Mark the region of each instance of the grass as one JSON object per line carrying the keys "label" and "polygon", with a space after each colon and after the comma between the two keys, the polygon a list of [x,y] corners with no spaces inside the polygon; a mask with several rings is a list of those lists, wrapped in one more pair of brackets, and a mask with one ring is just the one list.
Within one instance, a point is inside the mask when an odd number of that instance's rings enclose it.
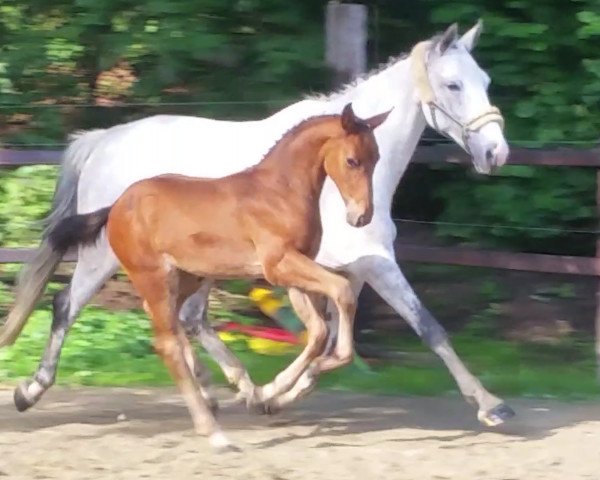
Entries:
{"label": "grass", "polygon": [[[600,398],[600,388],[595,375],[595,361],[592,342],[584,338],[571,337],[554,346],[521,344],[494,339],[492,332],[480,328],[476,330],[467,329],[451,338],[457,352],[488,389],[502,396],[540,396],[568,399]],[[59,370],[58,383],[65,385],[123,386],[128,385],[173,385],[166,370],[152,349],[150,325],[142,311],[112,312],[90,306],[75,325],[66,343]],[[380,362],[373,366],[373,373],[364,373],[353,365],[323,376],[320,385],[324,388],[385,394],[426,395],[439,395],[457,391],[455,384],[444,366],[434,357],[429,358],[428,349],[414,336],[380,335],[367,340],[383,345],[388,349],[405,352],[406,360]],[[51,317],[48,308],[42,308],[33,314],[21,337],[14,346],[0,350],[0,382],[13,384],[33,374],[47,338]],[[259,355],[240,345],[232,345],[256,382],[261,383],[269,380],[292,360],[293,354],[275,356]],[[215,382],[224,383],[224,378],[212,360],[200,353],[215,374]]]}

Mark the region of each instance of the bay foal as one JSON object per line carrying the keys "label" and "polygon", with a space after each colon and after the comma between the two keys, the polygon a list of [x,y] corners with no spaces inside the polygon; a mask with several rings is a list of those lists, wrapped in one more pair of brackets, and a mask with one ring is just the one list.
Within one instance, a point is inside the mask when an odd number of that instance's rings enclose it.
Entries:
{"label": "bay foal", "polygon": [[[138,293],[153,324],[155,349],[169,369],[185,400],[197,432],[207,434],[212,445],[220,449],[234,448],[221,431],[201,386],[197,385],[194,372],[202,368],[177,319],[182,300],[191,294],[187,289],[201,278],[264,278],[273,284],[289,288],[294,307],[307,328],[308,342],[299,357],[268,385],[268,391],[254,387],[249,378],[230,378],[250,400],[257,396],[263,401],[287,391],[308,368],[324,371],[346,361],[352,351],[352,326],[355,310],[355,299],[348,280],[321,267],[313,260],[321,242],[319,198],[327,174],[334,181],[346,206],[346,221],[358,228],[371,222],[373,214],[372,175],[380,154],[372,131],[387,118],[389,111],[364,120],[356,118],[349,103],[340,115],[324,115],[305,120],[286,133],[257,165],[242,172],[220,179],[201,179],[176,175],[165,175],[139,181],[128,188],[111,207],[64,219],[50,237],[51,246],[60,253],[75,245],[94,242],[105,226],[109,243]],[[325,322],[314,306],[314,294],[326,295],[335,303],[340,315],[338,348],[333,356],[322,356],[327,333]]]}

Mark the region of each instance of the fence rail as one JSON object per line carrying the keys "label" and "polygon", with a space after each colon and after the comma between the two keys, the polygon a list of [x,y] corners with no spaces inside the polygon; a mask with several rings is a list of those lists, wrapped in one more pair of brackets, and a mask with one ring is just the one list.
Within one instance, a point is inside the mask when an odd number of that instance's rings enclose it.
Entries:
{"label": "fence rail", "polygon": [[479,267],[547,273],[567,274],[583,276],[595,276],[600,277],[600,258],[551,255],[543,254],[508,252],[457,247],[434,247],[396,243],[396,256],[398,260],[406,261]]}
{"label": "fence rail", "polygon": [[[508,164],[513,165],[581,167],[600,168],[600,147],[588,149],[567,148],[563,147],[554,149],[542,149],[519,147],[512,147]],[[61,163],[62,150],[0,149],[0,167],[16,167],[30,165],[57,165]],[[468,164],[470,161],[466,153],[453,144],[440,144],[436,145],[418,147],[411,162],[418,163],[438,164],[451,163]]]}

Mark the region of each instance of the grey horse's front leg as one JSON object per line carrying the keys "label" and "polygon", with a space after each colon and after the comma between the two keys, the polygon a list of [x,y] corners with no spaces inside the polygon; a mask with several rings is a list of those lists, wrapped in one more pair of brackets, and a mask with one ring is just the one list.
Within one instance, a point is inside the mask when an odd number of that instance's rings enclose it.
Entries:
{"label": "grey horse's front leg", "polygon": [[390,259],[378,256],[369,256],[359,260],[359,267],[370,286],[391,306],[402,316],[421,338],[443,361],[453,376],[463,396],[470,402],[475,402],[478,406],[478,420],[488,426],[495,426],[514,416],[513,410],[505,404],[502,400],[488,392],[481,383],[466,367],[455,352],[445,330],[424,306],[408,283],[396,262]]}

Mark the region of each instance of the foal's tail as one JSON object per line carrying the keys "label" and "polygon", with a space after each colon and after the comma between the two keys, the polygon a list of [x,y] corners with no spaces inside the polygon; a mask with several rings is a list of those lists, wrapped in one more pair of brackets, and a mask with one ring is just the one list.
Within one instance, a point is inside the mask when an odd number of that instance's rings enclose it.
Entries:
{"label": "foal's tail", "polygon": [[17,278],[17,282],[14,305],[0,329],[0,347],[13,344],[20,334],[36,304],[44,292],[46,286],[62,259],[64,252],[57,250],[49,244],[48,237],[65,217],[75,214],[77,207],[77,187],[81,172],[92,152],[102,137],[104,130],[92,130],[71,135],[71,141],[63,156],[60,174],[56,187],[51,212],[45,221],[46,228],[43,235],[42,241],[31,260],[23,267]]}
{"label": "foal's tail", "polygon": [[85,245],[94,243],[107,222],[112,207],[106,207],[90,213],[73,215],[62,219],[49,234],[48,238],[51,248],[62,255],[70,248],[81,245]]}

